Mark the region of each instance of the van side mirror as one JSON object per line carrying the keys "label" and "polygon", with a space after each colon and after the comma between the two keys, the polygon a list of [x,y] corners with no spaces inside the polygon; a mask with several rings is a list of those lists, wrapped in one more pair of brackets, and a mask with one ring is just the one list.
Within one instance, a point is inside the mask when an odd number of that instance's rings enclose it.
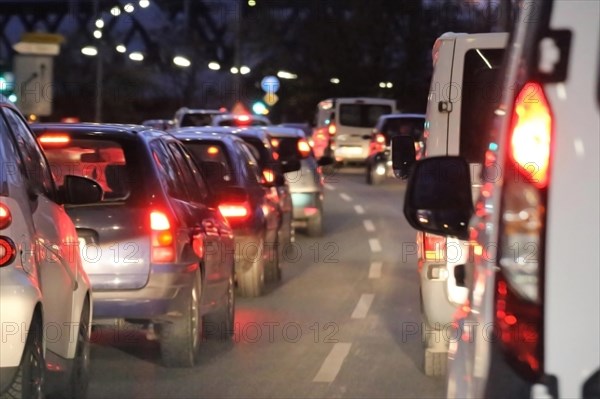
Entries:
{"label": "van side mirror", "polygon": [[90,204],[102,201],[103,191],[99,184],[95,181],[81,176],[69,175],[64,176],[64,182],[59,192],[63,203],[67,205],[75,205]]}
{"label": "van side mirror", "polygon": [[416,159],[416,154],[414,141],[412,137],[408,136],[396,136],[391,138],[392,167],[394,172],[395,177],[405,179],[407,179],[414,164]]}
{"label": "van side mirror", "polygon": [[301,164],[300,160],[296,159],[289,159],[281,162],[281,168],[283,173],[293,172],[301,169]]}
{"label": "van side mirror", "polygon": [[468,227],[470,218],[473,213],[473,207],[469,166],[463,158],[453,156],[425,158],[416,163],[408,182],[405,196],[404,215],[411,226],[418,230],[444,236],[454,236],[463,240],[468,239]]}

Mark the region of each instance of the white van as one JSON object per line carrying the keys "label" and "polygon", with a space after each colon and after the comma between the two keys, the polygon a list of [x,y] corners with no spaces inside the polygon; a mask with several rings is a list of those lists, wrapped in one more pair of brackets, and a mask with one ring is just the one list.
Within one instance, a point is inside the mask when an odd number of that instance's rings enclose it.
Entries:
{"label": "white van", "polygon": [[[341,163],[350,162],[364,162],[369,154],[369,145],[372,131],[381,115],[397,112],[396,101],[392,99],[357,97],[355,98],[333,98],[320,101],[317,107],[316,127],[313,139],[317,148],[330,146],[336,161]],[[322,153],[318,149],[317,154]]]}
{"label": "white van", "polygon": [[[504,55],[508,33],[484,33],[480,34],[446,33],[436,40],[431,54],[434,66],[427,106],[424,131],[425,157],[445,155],[461,155],[472,165],[474,193],[479,191],[478,175],[485,153],[485,142],[481,139],[485,121],[484,108],[499,101],[499,91],[494,86]],[[422,319],[422,335],[424,343],[424,370],[426,374],[432,376],[445,374],[449,341],[444,339],[451,324],[456,308],[466,300],[468,292],[461,277],[466,259],[465,242],[431,234],[418,232],[417,237]]]}
{"label": "white van", "polygon": [[467,272],[468,300],[457,315],[457,331],[451,335],[447,394],[449,398],[600,398],[600,249],[600,89],[600,1],[532,1],[521,2],[516,31],[512,35],[500,84],[502,96],[499,104],[485,113],[491,125],[485,130],[487,147],[481,192],[473,206],[470,194],[469,166],[462,157],[434,157],[417,162],[407,186],[405,214],[411,225],[423,231],[470,239],[472,243]]}

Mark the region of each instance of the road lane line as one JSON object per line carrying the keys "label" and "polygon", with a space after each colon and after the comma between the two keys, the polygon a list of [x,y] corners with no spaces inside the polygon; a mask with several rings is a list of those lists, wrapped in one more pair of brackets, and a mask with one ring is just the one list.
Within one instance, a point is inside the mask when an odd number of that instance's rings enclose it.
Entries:
{"label": "road lane line", "polygon": [[339,194],[342,199],[348,202],[352,201],[352,198],[348,195],[345,193],[341,193]]}
{"label": "road lane line", "polygon": [[324,361],[320,369],[314,378],[312,382],[333,382],[340,370],[344,360],[349,353],[352,343],[336,343],[329,354]]}
{"label": "road lane line", "polygon": [[369,244],[372,252],[381,252],[382,250],[381,244],[380,243],[378,239],[374,238],[370,239],[369,240]]}
{"label": "road lane line", "polygon": [[334,191],[336,190],[336,188],[330,184],[326,183],[325,182],[324,186],[327,190]]}
{"label": "road lane line", "polygon": [[362,294],[362,295],[353,312],[351,316],[352,319],[365,319],[374,299],[374,294]]}
{"label": "road lane line", "polygon": [[365,212],[364,208],[360,205],[355,205],[354,208],[357,214],[364,214]]}
{"label": "road lane line", "polygon": [[369,279],[377,279],[381,278],[382,272],[382,266],[383,266],[382,262],[372,262],[369,271]]}
{"label": "road lane line", "polygon": [[364,226],[368,233],[369,232],[374,232],[375,230],[375,226],[373,222],[371,220],[367,219],[363,221]]}

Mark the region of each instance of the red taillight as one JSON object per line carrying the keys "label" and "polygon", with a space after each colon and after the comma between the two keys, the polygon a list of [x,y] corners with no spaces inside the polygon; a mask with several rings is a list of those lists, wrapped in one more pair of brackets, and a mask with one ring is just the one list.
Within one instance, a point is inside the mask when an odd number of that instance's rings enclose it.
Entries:
{"label": "red taillight", "polygon": [[550,109],[541,86],[536,83],[528,83],[521,90],[515,101],[510,142],[510,155],[517,165],[520,172],[533,184],[539,188],[546,187],[548,180],[548,173],[550,158],[551,130],[552,126]]}
{"label": "red taillight", "polygon": [[6,228],[10,225],[12,221],[12,217],[9,209],[7,205],[0,203],[0,229],[2,229]]}
{"label": "red taillight", "polygon": [[509,152],[505,167],[507,176],[512,173],[526,178],[505,178],[502,192],[500,221],[498,230],[499,242],[497,258],[500,270],[496,275],[495,310],[495,330],[505,355],[511,365],[517,372],[530,381],[536,381],[543,373],[543,284],[545,236],[544,231],[547,209],[547,197],[545,189],[548,183],[551,158],[552,118],[549,106],[541,86],[536,83],[527,83],[519,93],[515,101],[508,144]]}
{"label": "red taillight", "polygon": [[151,237],[152,245],[152,263],[166,263],[175,261],[174,235],[171,229],[171,224],[167,215],[161,211],[152,211],[150,214],[150,223],[152,238]]}
{"label": "red taillight", "polygon": [[298,145],[298,150],[303,158],[305,158],[309,156],[311,152],[311,147],[307,140],[305,139],[300,139],[298,142],[297,147]]}
{"label": "red taillight", "polygon": [[210,155],[217,155],[219,152],[219,148],[215,146],[210,146],[209,148],[208,146],[207,153]]}
{"label": "red taillight", "polygon": [[337,131],[336,125],[333,123],[331,123],[328,127],[328,133],[331,135],[335,135]]}
{"label": "red taillight", "polygon": [[224,203],[219,205],[219,209],[222,215],[229,220],[243,220],[247,218],[250,214],[250,208],[248,203],[246,202],[240,204],[228,203]]}
{"label": "red taillight", "polygon": [[276,148],[279,147],[279,140],[275,138],[273,138],[272,140],[271,138],[271,143],[272,147]]}
{"label": "red taillight", "polygon": [[374,141],[379,144],[385,144],[386,140],[385,136],[381,133],[377,133],[376,135],[375,133]]}
{"label": "red taillight", "polygon": [[423,259],[429,261],[433,261],[440,262],[445,260],[446,242],[446,237],[431,234],[427,233],[423,233]]}
{"label": "red taillight", "polygon": [[15,259],[16,255],[16,247],[13,241],[9,237],[0,236],[0,267],[8,265]]}

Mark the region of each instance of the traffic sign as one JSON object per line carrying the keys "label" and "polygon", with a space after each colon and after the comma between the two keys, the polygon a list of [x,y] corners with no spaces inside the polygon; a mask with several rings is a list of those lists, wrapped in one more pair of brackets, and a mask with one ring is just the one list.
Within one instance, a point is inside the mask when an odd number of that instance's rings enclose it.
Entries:
{"label": "traffic sign", "polygon": [[261,88],[267,93],[275,93],[279,90],[280,86],[280,82],[278,78],[274,76],[267,76],[262,79],[261,84]]}
{"label": "traffic sign", "polygon": [[263,97],[264,102],[268,105],[271,106],[275,105],[279,99],[277,95],[275,93],[271,93],[267,92]]}

